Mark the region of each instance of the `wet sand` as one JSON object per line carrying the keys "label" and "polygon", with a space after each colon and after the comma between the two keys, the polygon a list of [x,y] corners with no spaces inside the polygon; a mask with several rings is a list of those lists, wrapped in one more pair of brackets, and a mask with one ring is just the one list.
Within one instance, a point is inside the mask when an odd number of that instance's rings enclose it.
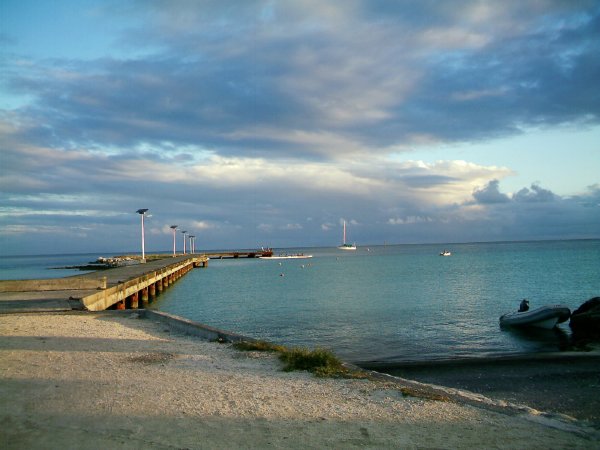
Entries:
{"label": "wet sand", "polygon": [[480,399],[476,402],[460,401],[465,395],[428,395],[428,389],[418,390],[413,383],[387,377],[371,379],[322,379],[305,372],[283,372],[276,356],[257,352],[239,352],[230,346],[179,334],[162,323],[147,319],[132,311],[109,313],[24,313],[0,315],[0,442],[3,449],[42,448],[353,448],[599,448],[600,435],[576,421],[560,420],[531,409],[503,406],[501,401],[490,408]]}
{"label": "wet sand", "polygon": [[586,422],[600,430],[600,351],[591,352],[568,352],[549,354],[524,355],[515,357],[420,363],[377,369],[400,377],[477,393],[498,400],[505,400],[512,403],[524,404],[542,411],[567,415]]}

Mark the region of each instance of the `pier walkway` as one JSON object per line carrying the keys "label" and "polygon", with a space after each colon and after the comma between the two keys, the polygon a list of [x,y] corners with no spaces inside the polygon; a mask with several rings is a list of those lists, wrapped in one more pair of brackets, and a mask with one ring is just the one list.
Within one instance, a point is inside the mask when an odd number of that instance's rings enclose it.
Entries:
{"label": "pier walkway", "polygon": [[111,308],[122,309],[131,308],[135,309],[146,304],[176,281],[195,267],[207,267],[209,258],[204,255],[183,255],[175,257],[167,257],[146,263],[108,269],[70,277],[41,280],[0,280],[0,313],[39,311],[61,311],[86,309],[92,311],[99,311]]}

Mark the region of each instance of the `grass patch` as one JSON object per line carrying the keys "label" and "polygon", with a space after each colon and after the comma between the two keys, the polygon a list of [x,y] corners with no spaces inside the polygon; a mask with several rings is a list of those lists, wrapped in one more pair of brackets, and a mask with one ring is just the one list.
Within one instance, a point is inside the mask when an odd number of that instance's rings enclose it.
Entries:
{"label": "grass patch", "polygon": [[283,371],[300,371],[304,370],[314,373],[316,377],[339,378],[368,378],[367,373],[360,371],[356,371],[350,370],[344,366],[342,362],[330,350],[319,348],[312,350],[301,348],[286,349],[280,354],[279,358],[285,365]]}
{"label": "grass patch", "polygon": [[[308,371],[314,373],[316,377],[333,378],[372,379],[367,371],[348,369],[330,350],[319,348],[312,350],[304,348],[289,348],[264,341],[240,341],[232,344],[235,349],[242,351],[258,351],[279,353],[279,358],[285,365],[283,370],[288,372],[295,371]],[[406,397],[412,397],[445,402],[452,401],[449,397],[440,393],[414,388],[404,386],[397,388],[402,395]]]}
{"label": "grass patch", "polygon": [[341,362],[331,351],[319,348],[312,350],[301,348],[293,348],[281,353],[279,359],[285,363],[284,371],[306,370],[314,373],[318,376],[336,376],[346,371]]}
{"label": "grass patch", "polygon": [[289,348],[264,341],[241,341],[233,344],[233,347],[242,351],[262,351],[279,353],[279,359],[285,364],[283,370],[286,371],[300,371],[305,370],[313,373],[319,377],[344,378],[368,378],[364,372],[348,370],[343,364],[331,351],[319,348],[312,350],[301,348]]}

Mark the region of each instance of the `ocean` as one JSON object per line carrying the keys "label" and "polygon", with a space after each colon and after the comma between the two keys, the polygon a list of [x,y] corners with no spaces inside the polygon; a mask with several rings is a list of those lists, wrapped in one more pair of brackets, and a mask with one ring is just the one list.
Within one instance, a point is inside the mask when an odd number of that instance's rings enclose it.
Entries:
{"label": "ocean", "polygon": [[[357,362],[372,361],[397,362],[564,350],[570,339],[569,324],[561,324],[557,329],[521,332],[499,328],[499,315],[517,309],[522,298],[529,299],[531,308],[549,304],[565,304],[573,310],[590,298],[600,295],[600,240],[554,241],[424,245],[397,245],[360,247],[355,251],[342,251],[335,248],[312,248],[282,249],[281,252],[313,254],[311,259],[266,260],[262,259],[235,259],[211,260],[208,268],[192,271],[163,293],[150,307],[222,329],[291,346],[329,348],[344,360]],[[25,273],[28,260],[35,263],[29,266],[32,277],[40,277],[39,273],[59,275],[58,271],[47,270],[48,262],[57,267],[93,261],[99,255],[58,255],[42,257],[0,257],[1,278],[11,278],[7,273]],[[438,254],[445,249],[451,250],[452,256],[442,257]]]}
{"label": "ocean", "polygon": [[0,279],[7,280],[32,279],[39,279],[58,278],[82,274],[87,272],[78,270],[68,269],[62,269],[66,267],[80,265],[84,265],[97,259],[99,255],[95,254],[61,254],[59,255],[8,256],[0,255]]}

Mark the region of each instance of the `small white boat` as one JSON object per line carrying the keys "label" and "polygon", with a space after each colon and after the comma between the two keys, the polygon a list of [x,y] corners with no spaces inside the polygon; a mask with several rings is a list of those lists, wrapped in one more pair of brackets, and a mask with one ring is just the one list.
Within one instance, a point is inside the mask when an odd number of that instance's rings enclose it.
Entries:
{"label": "small white boat", "polygon": [[312,255],[298,254],[295,254],[291,255],[282,255],[264,256],[260,256],[259,259],[279,260],[284,259],[304,259],[311,258],[314,256]]}
{"label": "small white boat", "polygon": [[355,250],[357,249],[356,244],[350,244],[346,243],[346,221],[344,221],[343,224],[343,241],[342,245],[338,246],[337,248],[341,250]]}
{"label": "small white boat", "polygon": [[446,250],[445,250],[438,255],[443,256],[450,256],[453,254],[450,251]]}
{"label": "small white boat", "polygon": [[547,329],[552,329],[559,323],[567,321],[570,317],[571,313],[569,308],[564,305],[547,305],[536,309],[525,311],[517,311],[505,314],[500,317],[500,326],[523,327],[535,327]]}

